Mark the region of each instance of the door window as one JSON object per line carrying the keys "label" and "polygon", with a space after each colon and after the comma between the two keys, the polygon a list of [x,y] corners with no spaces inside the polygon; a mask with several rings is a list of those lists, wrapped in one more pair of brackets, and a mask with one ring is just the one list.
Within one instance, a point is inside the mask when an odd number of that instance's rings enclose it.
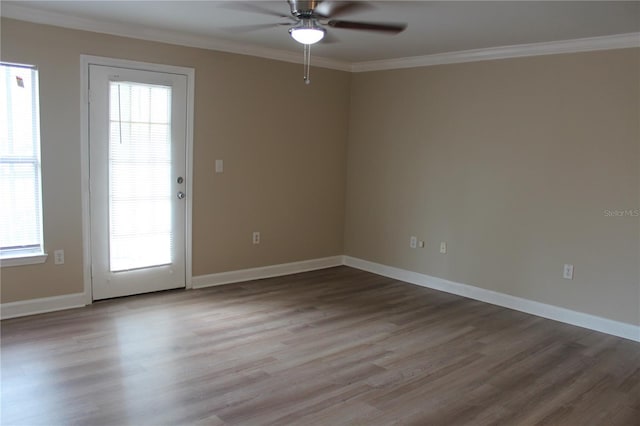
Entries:
{"label": "door window", "polygon": [[162,265],[171,263],[171,257],[173,241],[171,209],[171,114],[171,87],[119,81],[110,83],[109,178],[109,216],[110,268],[112,272]]}

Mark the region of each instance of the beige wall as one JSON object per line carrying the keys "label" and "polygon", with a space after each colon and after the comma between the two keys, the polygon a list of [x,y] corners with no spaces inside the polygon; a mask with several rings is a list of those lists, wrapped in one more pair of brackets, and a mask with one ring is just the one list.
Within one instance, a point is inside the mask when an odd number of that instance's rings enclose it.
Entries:
{"label": "beige wall", "polygon": [[[352,77],[345,250],[348,255],[624,322],[640,325],[640,217],[606,217],[604,210],[640,209],[639,166],[640,49],[625,50],[546,56],[356,74]],[[574,281],[561,279],[563,263],[575,264]],[[409,249],[411,234],[427,241],[425,249]],[[439,241],[448,242],[448,254],[439,254]]]}
{"label": "beige wall", "polygon": [[[321,69],[312,69],[313,84],[305,86],[302,80],[302,65],[84,32],[3,19],[1,29],[1,60],[34,64],[40,69],[45,250],[64,249],[66,264],[55,267],[51,254],[46,264],[1,268],[1,302],[5,302],[83,292],[82,263],[80,145],[80,53],[190,67],[196,69],[193,219],[193,275],[199,275],[342,254],[345,187],[345,155],[348,123],[350,74],[343,72]],[[214,159],[224,159],[224,174],[214,174]],[[258,246],[251,245],[251,232],[261,231],[262,243]]]}
{"label": "beige wall", "polygon": [[[640,324],[640,223],[637,217],[606,217],[604,210],[640,209],[639,49],[547,56],[354,74],[314,68],[312,86],[302,85],[300,65],[33,24],[2,19],[1,60],[37,64],[41,72],[45,237],[46,250],[66,249],[66,265],[54,267],[52,258],[44,265],[1,268],[2,302],[82,292],[80,161],[79,55],[87,54],[186,66],[196,68],[193,246],[193,274],[198,275],[341,254],[348,255],[625,322]],[[575,264],[575,280],[560,278],[563,263]],[[409,249],[408,240],[412,234],[426,241],[425,249]],[[214,159],[225,159],[225,174],[213,174]],[[262,244],[253,247],[249,239],[253,230],[262,231]],[[437,252],[440,240],[449,243],[446,256]]]}

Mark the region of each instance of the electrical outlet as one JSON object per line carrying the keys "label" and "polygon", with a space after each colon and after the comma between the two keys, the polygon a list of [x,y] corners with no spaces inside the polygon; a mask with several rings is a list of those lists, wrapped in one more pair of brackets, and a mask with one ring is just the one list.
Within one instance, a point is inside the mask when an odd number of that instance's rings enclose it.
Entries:
{"label": "electrical outlet", "polygon": [[564,264],[563,271],[563,278],[565,279],[572,280],[573,278],[574,266],[571,264]]}
{"label": "electrical outlet", "polygon": [[415,236],[411,236],[410,239],[410,248],[417,248],[417,237]]}
{"label": "electrical outlet", "polygon": [[260,244],[260,232],[253,232],[252,241],[254,245]]}
{"label": "electrical outlet", "polygon": [[215,160],[215,173],[223,173],[224,168],[223,164],[223,160],[219,159]]}
{"label": "electrical outlet", "polygon": [[59,265],[64,264],[65,261],[64,256],[64,250],[55,250],[54,253],[54,264]]}
{"label": "electrical outlet", "polygon": [[441,242],[440,245],[440,253],[445,254],[447,253],[447,246],[446,242]]}

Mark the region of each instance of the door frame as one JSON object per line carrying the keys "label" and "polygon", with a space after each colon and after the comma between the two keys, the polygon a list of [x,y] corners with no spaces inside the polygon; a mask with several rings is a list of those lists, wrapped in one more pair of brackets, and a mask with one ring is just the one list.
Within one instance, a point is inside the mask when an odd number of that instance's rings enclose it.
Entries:
{"label": "door frame", "polygon": [[90,159],[89,136],[89,65],[97,65],[185,75],[187,79],[187,89],[186,146],[186,181],[185,244],[185,289],[192,289],[192,226],[193,162],[194,98],[195,69],[191,68],[88,55],[80,55],[80,74],[81,94],[80,98],[81,126],[80,148],[81,162],[82,237],[83,251],[83,266],[84,298],[87,305],[93,303],[91,267],[92,263],[91,242],[91,230],[89,170]]}

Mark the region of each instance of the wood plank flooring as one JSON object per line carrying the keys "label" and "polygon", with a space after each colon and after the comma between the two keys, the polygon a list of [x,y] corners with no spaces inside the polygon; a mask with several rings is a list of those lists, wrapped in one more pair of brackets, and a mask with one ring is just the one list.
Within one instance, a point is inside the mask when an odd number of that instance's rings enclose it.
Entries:
{"label": "wood plank flooring", "polygon": [[640,425],[640,344],[464,298],[419,287],[345,267],[192,291],[172,291],[100,302],[85,308],[1,321],[2,425],[453,425],[537,425]]}

